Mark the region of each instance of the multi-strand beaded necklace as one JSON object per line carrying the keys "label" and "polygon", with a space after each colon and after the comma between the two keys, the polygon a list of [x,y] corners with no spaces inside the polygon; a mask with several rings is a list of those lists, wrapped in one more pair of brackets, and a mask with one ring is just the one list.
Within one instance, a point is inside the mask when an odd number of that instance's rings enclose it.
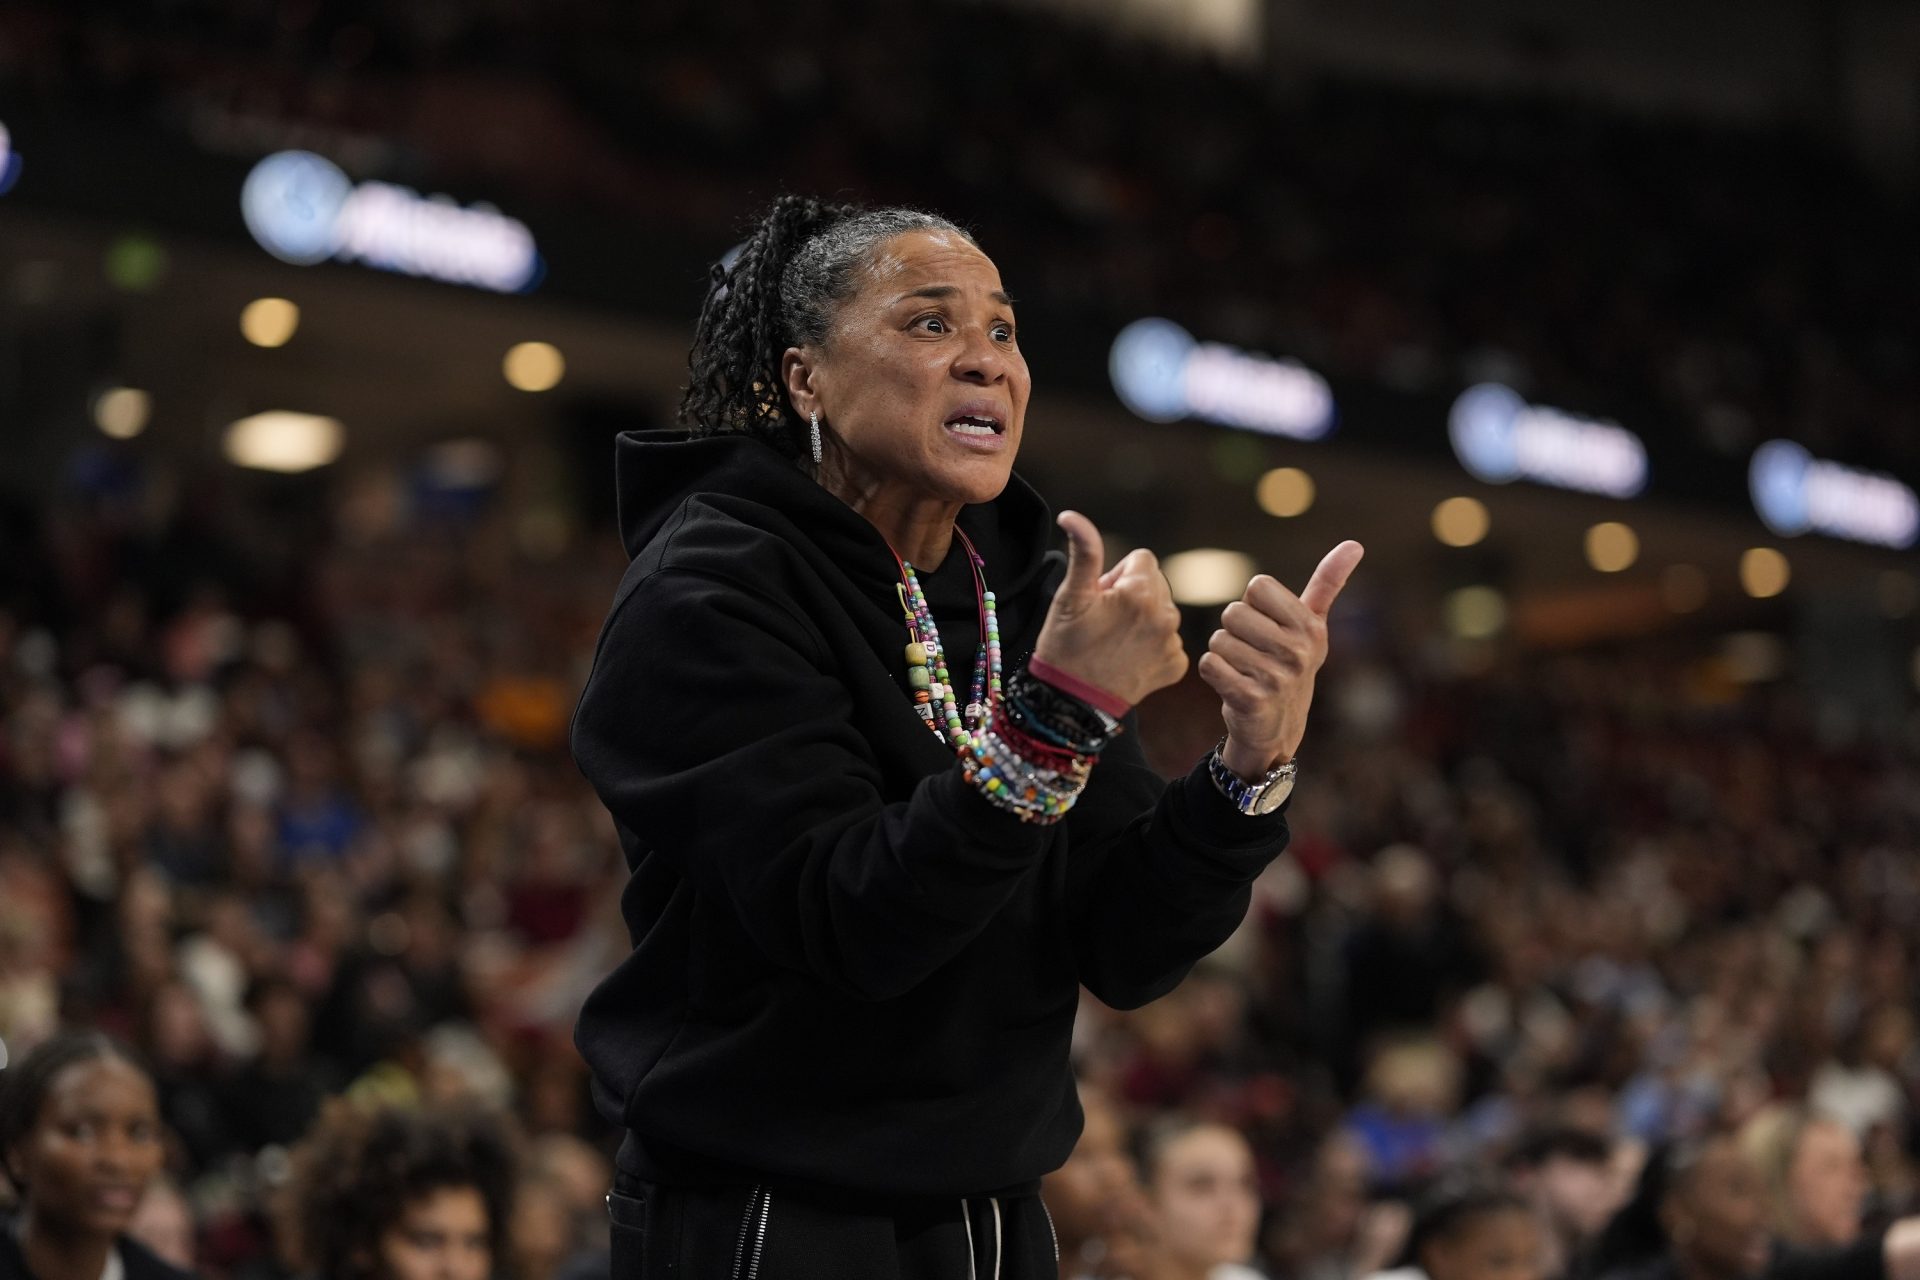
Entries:
{"label": "multi-strand beaded necklace", "polygon": [[1000,698],[1002,687],[1001,653],[994,593],[985,587],[984,561],[966,534],[956,527],[954,532],[964,548],[974,576],[981,642],[974,670],[970,698],[962,715],[948,667],[945,650],[914,568],[894,551],[903,581],[899,590],[910,638],[905,650],[909,681],[917,711],[934,735],[963,755],[975,745],[986,724],[992,704]]}
{"label": "multi-strand beaded necklace", "polygon": [[[905,650],[910,687],[917,712],[929,729],[959,755],[963,777],[993,805],[1016,814],[1023,822],[1048,824],[1059,821],[1073,805],[1088,778],[1098,743],[1077,741],[1037,723],[1033,711],[1022,702],[1009,706],[1003,699],[1001,647],[994,593],[986,589],[983,559],[965,534],[955,527],[973,572],[981,639],[968,703],[962,712],[936,624],[914,568],[895,552],[902,580],[898,590],[910,638]],[[1009,714],[1004,724],[998,718],[1003,710]]]}

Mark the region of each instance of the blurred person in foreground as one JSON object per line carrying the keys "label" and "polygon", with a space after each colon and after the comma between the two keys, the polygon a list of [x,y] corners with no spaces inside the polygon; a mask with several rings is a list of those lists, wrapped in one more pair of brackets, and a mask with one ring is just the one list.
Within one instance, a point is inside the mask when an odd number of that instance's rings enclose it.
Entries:
{"label": "blurred person in foreground", "polygon": [[1109,1096],[1102,1090],[1082,1085],[1079,1095],[1084,1121],[1080,1136],[1066,1163],[1042,1179],[1042,1202],[1056,1233],[1062,1277],[1069,1280],[1115,1277],[1141,1277],[1145,1264],[1146,1204],[1123,1119]]}
{"label": "blurred person in foreground", "polygon": [[1715,1134],[1702,1139],[1672,1143],[1650,1153],[1632,1198],[1613,1218],[1597,1242],[1583,1273],[1592,1280],[1920,1280],[1920,1218],[1904,1219],[1840,1248],[1802,1248],[1776,1241],[1770,1229],[1765,1183],[1761,1172],[1733,1135]]}
{"label": "blurred person in foreground", "polygon": [[618,442],[619,509],[629,564],[572,726],[575,759],[615,818],[633,875],[622,900],[635,951],[587,1000],[576,1030],[604,1115],[627,1129],[611,1201],[616,1275],[677,1266],[697,1274],[782,1274],[799,1260],[834,1276],[1055,1275],[1054,1243],[1036,1190],[1067,1159],[1082,1122],[1067,1052],[1081,983],[1110,1005],[1133,1008],[1164,994],[1242,922],[1253,881],[1286,844],[1283,805],[1327,638],[1326,615],[1362,553],[1354,542],[1333,549],[1298,596],[1262,575],[1226,610],[1197,671],[1222,699],[1221,744],[1170,785],[1147,768],[1127,721],[1132,705],[1184,674],[1178,612],[1152,554],[1139,549],[1106,570],[1100,535],[1085,516],[1064,512],[1068,562],[1048,551],[1054,523],[1039,496],[1012,474],[1032,384],[997,268],[969,236],[944,218],[782,197],[713,281],[694,336],[681,433],[625,433]]}
{"label": "blurred person in foreground", "polygon": [[340,1097],[330,1102],[292,1156],[292,1173],[284,1204],[294,1254],[315,1280],[490,1280],[497,1261],[505,1263],[517,1172],[515,1155],[505,1128],[490,1115],[467,1108],[368,1106]]}
{"label": "blurred person in foreground", "polygon": [[1148,1127],[1141,1144],[1141,1172],[1147,1194],[1151,1263],[1143,1270],[1154,1280],[1263,1280],[1260,1272],[1245,1264],[1254,1251],[1261,1211],[1254,1156],[1244,1136],[1228,1126],[1173,1116]]}
{"label": "blurred person in foreground", "polygon": [[1769,1222],[1776,1239],[1783,1243],[1804,1248],[1842,1247],[1853,1244],[1861,1235],[1863,1210],[1869,1189],[1867,1170],[1858,1137],[1841,1121],[1800,1106],[1776,1105],[1756,1114],[1740,1131],[1740,1146],[1762,1176]]}
{"label": "blurred person in foreground", "polygon": [[183,1280],[187,1275],[128,1234],[137,1211],[160,1174],[164,1160],[163,1132],[153,1079],[122,1047],[98,1031],[58,1034],[0,1074],[0,1158],[18,1203],[0,1211],[0,1280]]}
{"label": "blurred person in foreground", "polygon": [[1373,1171],[1366,1148],[1350,1130],[1338,1129],[1321,1141],[1298,1191],[1269,1235],[1268,1252],[1280,1262],[1279,1273],[1295,1280],[1351,1280],[1384,1269],[1402,1252],[1411,1226],[1411,1214],[1404,1201],[1372,1194]]}
{"label": "blurred person in foreground", "polygon": [[1475,1181],[1452,1183],[1445,1181],[1422,1197],[1416,1209],[1401,1265],[1392,1271],[1380,1273],[1376,1280],[1546,1280],[1547,1240],[1545,1226],[1526,1200],[1508,1188]]}
{"label": "blurred person in foreground", "polygon": [[1569,1127],[1542,1129],[1524,1137],[1504,1163],[1511,1186],[1534,1209],[1545,1228],[1543,1271],[1548,1278],[1565,1276],[1591,1245],[1620,1206],[1623,1195],[1613,1168],[1613,1142],[1587,1130]]}

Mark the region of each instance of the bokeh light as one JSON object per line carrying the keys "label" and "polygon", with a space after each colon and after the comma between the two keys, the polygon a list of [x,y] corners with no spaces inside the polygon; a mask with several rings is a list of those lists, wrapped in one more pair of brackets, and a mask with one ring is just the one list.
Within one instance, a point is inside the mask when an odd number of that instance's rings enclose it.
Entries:
{"label": "bokeh light", "polygon": [[519,390],[536,393],[547,391],[558,385],[565,373],[565,361],[560,351],[549,342],[531,341],[517,344],[508,351],[503,361],[503,372],[508,383]]}
{"label": "bokeh light", "polygon": [[1257,487],[1257,500],[1262,510],[1277,518],[1297,517],[1311,508],[1316,496],[1316,487],[1311,477],[1303,470],[1291,467],[1269,470],[1261,478]]}
{"label": "bokeh light", "polygon": [[1486,505],[1471,497],[1460,496],[1446,499],[1435,507],[1432,514],[1432,531],[1438,540],[1451,547],[1467,547],[1477,544],[1485,538],[1490,528],[1490,518]]}

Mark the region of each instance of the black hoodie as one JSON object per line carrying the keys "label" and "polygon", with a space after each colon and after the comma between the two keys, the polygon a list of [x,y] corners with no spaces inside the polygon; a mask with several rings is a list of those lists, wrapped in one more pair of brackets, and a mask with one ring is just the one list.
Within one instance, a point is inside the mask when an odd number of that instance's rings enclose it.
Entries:
{"label": "black hoodie", "polygon": [[[630,1130],[621,1167],[660,1182],[744,1181],[881,1195],[980,1195],[1027,1186],[1066,1160],[1082,1124],[1067,1051],[1081,983],[1112,1007],[1133,1008],[1164,994],[1243,920],[1253,879],[1286,844],[1284,819],[1235,813],[1199,767],[1169,785],[1148,769],[1131,734],[1111,745],[1074,810],[1057,826],[1028,825],[978,796],[909,701],[897,564],[878,530],[760,441],[628,432],[617,443],[618,510],[631,563],[617,591],[573,725],[574,757],[613,815],[633,873],[621,901],[635,950],[586,1000],[575,1032],[604,1115]],[[996,501],[964,509],[959,522],[981,551],[1009,666],[1029,654],[1063,567],[1045,504],[1017,477]],[[958,683],[968,683],[979,630],[967,557],[956,551],[922,581]]]}

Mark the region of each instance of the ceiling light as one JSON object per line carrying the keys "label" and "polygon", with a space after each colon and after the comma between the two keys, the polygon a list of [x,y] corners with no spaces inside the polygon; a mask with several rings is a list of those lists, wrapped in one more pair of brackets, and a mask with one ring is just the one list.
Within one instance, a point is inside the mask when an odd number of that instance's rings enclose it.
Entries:
{"label": "ceiling light", "polygon": [[1291,518],[1305,513],[1313,504],[1316,494],[1314,482],[1306,472],[1298,468],[1286,467],[1266,471],[1257,484],[1257,501],[1264,512],[1278,518]]}
{"label": "ceiling light", "polygon": [[262,348],[278,348],[290,341],[297,331],[301,317],[300,308],[290,300],[276,297],[262,297],[251,302],[243,309],[239,326],[247,341]]}
{"label": "ceiling light", "polygon": [[508,383],[517,389],[529,392],[543,392],[551,389],[561,381],[565,372],[565,361],[559,350],[551,344],[543,342],[522,342],[510,348],[503,361],[503,372]]}
{"label": "ceiling light", "polygon": [[1475,498],[1461,496],[1447,499],[1435,506],[1432,515],[1432,529],[1437,540],[1451,547],[1467,547],[1478,543],[1486,536],[1490,526],[1490,519],[1486,506]]}
{"label": "ceiling light", "polygon": [[1203,606],[1223,604],[1241,598],[1255,570],[1252,560],[1241,552],[1214,548],[1199,548],[1171,555],[1164,561],[1162,567],[1176,602],[1184,605]]}
{"label": "ceiling light", "polygon": [[114,387],[103,392],[96,400],[94,406],[94,420],[99,429],[108,436],[117,439],[130,439],[140,434],[148,425],[151,409],[151,397],[146,391],[125,387]]}
{"label": "ceiling light", "polygon": [[344,427],[336,419],[291,411],[269,411],[236,421],[227,430],[224,449],[229,460],[240,466],[283,473],[299,473],[332,463],[344,447]]}
{"label": "ceiling light", "polygon": [[1593,525],[1587,531],[1585,537],[1585,554],[1591,568],[1603,573],[1615,573],[1625,570],[1637,560],[1639,549],[1638,538],[1632,529],[1624,523],[1608,521]]}
{"label": "ceiling light", "polygon": [[1775,597],[1784,591],[1791,578],[1790,567],[1786,557],[1775,548],[1757,547],[1745,551],[1741,557],[1739,571],[1742,586],[1748,595],[1760,599]]}

